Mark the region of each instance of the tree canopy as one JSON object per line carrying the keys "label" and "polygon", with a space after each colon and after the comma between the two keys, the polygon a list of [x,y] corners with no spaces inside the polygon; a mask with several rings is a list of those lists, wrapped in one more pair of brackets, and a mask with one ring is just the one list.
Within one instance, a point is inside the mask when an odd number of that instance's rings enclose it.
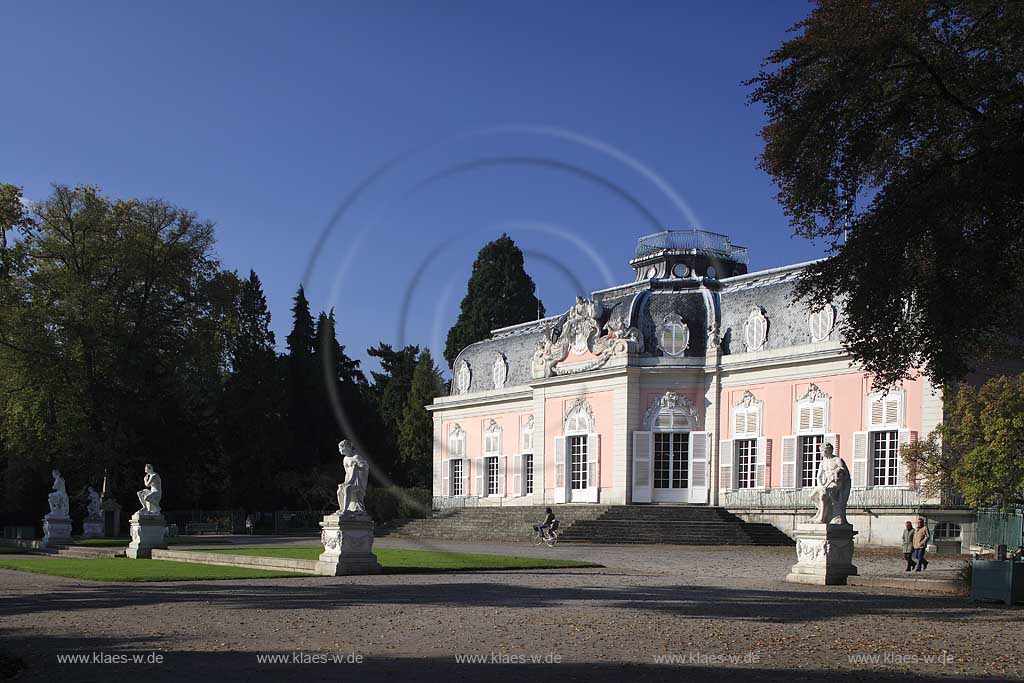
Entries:
{"label": "tree canopy", "polygon": [[467,287],[467,292],[461,303],[459,317],[448,333],[444,355],[450,367],[458,355],[466,346],[489,337],[491,330],[536,319],[544,315],[544,306],[535,294],[535,284],[525,270],[523,253],[510,237],[504,234],[499,238],[485,245],[480,251],[475,261]]}
{"label": "tree canopy", "polygon": [[769,121],[762,131],[765,147],[759,163],[781,189],[778,196],[797,235],[826,241],[833,256],[811,266],[797,287],[798,297],[816,307],[836,300],[845,303],[844,335],[850,352],[886,386],[922,368],[939,383],[958,379],[985,359],[1007,353],[1024,329],[1024,34],[1024,3],[991,0],[858,2],[819,0],[808,17],[793,28],[795,35],[770,54],[752,84],[751,102],[763,104]]}

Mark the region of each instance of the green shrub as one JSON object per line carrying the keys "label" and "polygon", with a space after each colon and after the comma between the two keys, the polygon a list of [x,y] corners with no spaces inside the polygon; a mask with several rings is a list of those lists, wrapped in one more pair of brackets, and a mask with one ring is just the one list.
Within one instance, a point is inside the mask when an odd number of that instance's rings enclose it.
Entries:
{"label": "green shrub", "polygon": [[369,514],[379,524],[398,519],[421,518],[429,516],[432,499],[432,492],[424,488],[406,488],[393,486],[391,487],[370,487],[366,493],[365,505]]}

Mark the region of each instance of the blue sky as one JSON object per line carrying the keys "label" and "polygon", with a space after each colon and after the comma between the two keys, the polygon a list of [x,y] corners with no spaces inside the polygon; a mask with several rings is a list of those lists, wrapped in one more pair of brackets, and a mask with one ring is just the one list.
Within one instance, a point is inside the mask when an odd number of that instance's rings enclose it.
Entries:
{"label": "blue sky", "polygon": [[[26,3],[3,0],[5,38],[0,47],[5,72],[0,120],[0,181],[21,185],[32,200],[46,196],[50,183],[96,184],[111,196],[163,197],[217,223],[219,259],[244,275],[252,267],[263,278],[280,346],[289,328],[290,299],[303,277],[314,308],[336,307],[340,340],[357,359],[377,341],[429,344],[439,359],[478,248],[505,231],[520,244],[549,314],[567,309],[580,286],[588,291],[630,279],[629,259],[637,237],[661,227],[700,227],[728,234],[751,251],[751,268],[767,268],[822,256],[825,247],[793,238],[768,177],[756,167],[762,111],[745,103],[750,90],[740,85],[810,8],[805,2],[323,2]],[[350,200],[318,249],[318,240],[348,196]]]}

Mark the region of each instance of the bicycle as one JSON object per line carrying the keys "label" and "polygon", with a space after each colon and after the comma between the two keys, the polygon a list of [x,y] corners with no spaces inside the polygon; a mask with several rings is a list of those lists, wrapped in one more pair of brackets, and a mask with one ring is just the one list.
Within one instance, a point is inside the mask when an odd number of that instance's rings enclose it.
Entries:
{"label": "bicycle", "polygon": [[534,534],[533,538],[535,545],[545,544],[549,547],[553,547],[557,544],[559,535],[559,523],[556,519],[547,530],[547,533],[541,529],[541,525],[534,525]]}

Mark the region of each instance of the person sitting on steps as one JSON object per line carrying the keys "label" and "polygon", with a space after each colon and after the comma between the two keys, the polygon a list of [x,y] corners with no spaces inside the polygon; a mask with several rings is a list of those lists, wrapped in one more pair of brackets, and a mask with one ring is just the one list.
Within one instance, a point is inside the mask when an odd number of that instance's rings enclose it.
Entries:
{"label": "person sitting on steps", "polygon": [[550,507],[545,508],[546,515],[544,520],[541,524],[533,526],[537,532],[542,534],[546,537],[550,537],[550,530],[552,529],[552,525],[557,522],[557,520]]}

